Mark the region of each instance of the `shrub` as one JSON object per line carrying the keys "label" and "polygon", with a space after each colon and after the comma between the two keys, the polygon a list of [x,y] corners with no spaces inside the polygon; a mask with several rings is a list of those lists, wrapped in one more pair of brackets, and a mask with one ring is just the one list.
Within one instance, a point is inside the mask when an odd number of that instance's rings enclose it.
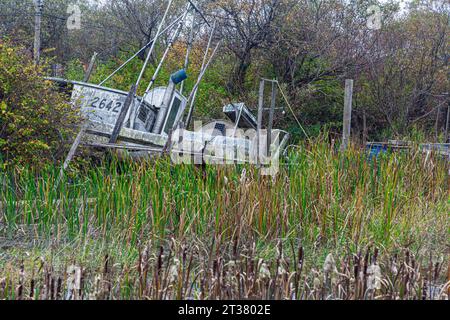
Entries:
{"label": "shrub", "polygon": [[2,169],[12,165],[35,165],[47,162],[57,162],[65,152],[64,147],[72,132],[77,119],[77,113],[69,103],[65,102],[66,98],[63,94],[56,92],[52,83],[42,78],[44,67],[36,67],[24,48],[15,46],[7,41],[0,41],[0,161]]}

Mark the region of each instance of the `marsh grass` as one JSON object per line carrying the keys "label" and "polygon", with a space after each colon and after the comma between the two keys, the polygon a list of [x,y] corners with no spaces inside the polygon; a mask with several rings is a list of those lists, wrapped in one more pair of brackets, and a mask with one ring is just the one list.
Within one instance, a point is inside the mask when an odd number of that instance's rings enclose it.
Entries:
{"label": "marsh grass", "polygon": [[[256,168],[246,165],[196,167],[187,165],[174,165],[166,158],[144,163],[125,162],[113,159],[94,167],[69,172],[61,183],[55,188],[59,168],[20,169],[0,173],[0,298],[43,299],[117,299],[124,298],[174,299],[257,298],[280,299],[361,299],[442,298],[446,295],[449,219],[448,162],[436,155],[426,158],[417,149],[407,153],[388,153],[370,160],[365,152],[354,147],[342,155],[320,139],[311,145],[301,145],[281,166],[279,175],[273,178],[260,176]],[[72,290],[68,268],[72,265],[81,267],[82,289]]]}

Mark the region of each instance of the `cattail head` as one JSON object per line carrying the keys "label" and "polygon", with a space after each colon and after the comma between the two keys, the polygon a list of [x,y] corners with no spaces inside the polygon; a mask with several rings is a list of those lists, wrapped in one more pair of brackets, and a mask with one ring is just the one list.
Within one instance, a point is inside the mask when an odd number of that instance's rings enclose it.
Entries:
{"label": "cattail head", "polygon": [[259,272],[261,278],[264,279],[269,279],[271,276],[271,274],[267,264],[264,262],[263,261],[260,265]]}
{"label": "cattail head", "polygon": [[247,172],[245,168],[242,171],[240,179],[240,183],[243,185],[246,181],[246,176]]}
{"label": "cattail head", "polygon": [[333,255],[330,253],[325,260],[323,268],[324,273],[327,275],[335,271],[336,269],[336,264]]}
{"label": "cattail head", "polygon": [[381,282],[382,278],[381,269],[379,265],[377,264],[373,264],[368,267],[367,272],[368,277],[367,278],[367,288],[370,290],[380,290],[381,288]]}
{"label": "cattail head", "polygon": [[175,258],[174,261],[173,265],[171,265],[169,272],[168,278],[170,283],[173,283],[177,281],[179,275],[178,272],[180,264],[180,262],[179,260]]}
{"label": "cattail head", "polygon": [[314,286],[314,290],[319,290],[321,286],[321,280],[317,277],[315,277],[314,280],[313,284]]}

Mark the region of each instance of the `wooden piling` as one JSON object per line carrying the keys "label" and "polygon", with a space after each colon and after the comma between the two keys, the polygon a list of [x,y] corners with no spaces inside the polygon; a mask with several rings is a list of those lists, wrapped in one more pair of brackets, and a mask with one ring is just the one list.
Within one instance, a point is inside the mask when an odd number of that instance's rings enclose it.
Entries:
{"label": "wooden piling", "polygon": [[343,130],[343,136],[341,148],[341,151],[345,151],[347,149],[350,142],[351,130],[352,105],[353,85],[353,80],[349,79],[347,79],[345,85],[345,94],[344,107]]}

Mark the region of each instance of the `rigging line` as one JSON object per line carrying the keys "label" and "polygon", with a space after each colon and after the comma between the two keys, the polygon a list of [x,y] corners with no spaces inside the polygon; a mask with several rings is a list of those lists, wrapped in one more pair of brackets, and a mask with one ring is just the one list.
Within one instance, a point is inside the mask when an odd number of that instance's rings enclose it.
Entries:
{"label": "rigging line", "polygon": [[282,88],[279,82],[277,81],[276,81],[281,93],[283,97],[283,98],[288,106],[297,123],[307,138],[310,143],[311,141],[311,140],[309,136],[306,132],[305,130],[298,119],[293,110]]}
{"label": "rigging line", "polygon": [[[142,52],[152,45],[155,40],[155,38],[154,38],[131,57],[118,68],[110,75],[104,80],[99,84],[100,86],[107,82],[110,79],[121,70],[130,62],[135,58]],[[169,25],[163,30],[162,29],[161,34],[165,33],[169,30],[177,23],[181,20],[182,16],[179,16],[178,18]]]}
{"label": "rigging line", "polygon": [[[184,69],[187,71],[189,66],[190,60],[190,56],[192,48],[194,38],[195,20],[196,17],[194,12],[192,15],[192,23],[190,33],[186,43],[187,47],[186,52],[184,65]],[[183,96],[183,93],[185,85],[185,81],[183,81],[180,86],[180,92]]]}
{"label": "rigging line", "polygon": [[161,21],[159,25],[156,33],[155,38],[150,48],[140,74],[136,82],[136,89],[138,89],[142,78],[149,62],[157,41],[160,35],[167,16],[171,7],[173,0],[168,0],[168,4]]}
{"label": "rigging line", "polygon": [[[169,42],[159,63],[143,95],[141,101],[139,105],[135,110],[140,110],[140,109],[148,95],[156,80],[163,65],[163,64],[167,57],[174,43],[178,38],[183,27],[183,24],[189,12],[189,10],[187,10],[184,15],[182,19],[181,19],[177,28],[172,34],[170,37]],[[154,92],[152,94],[152,101],[153,103],[153,98]],[[132,120],[134,124],[134,113]]]}
{"label": "rigging line", "polygon": [[[208,57],[208,55],[211,45],[216,29],[216,22],[214,22],[212,29],[204,55],[200,71],[200,75],[201,75],[203,70],[204,70]],[[186,120],[186,127],[188,127],[189,126],[192,119],[193,114],[194,110],[194,105],[198,91],[198,86],[194,88],[192,93],[191,91],[190,98],[192,95],[192,99],[190,102],[190,106]]]}
{"label": "rigging line", "polygon": [[[204,68],[201,72],[187,100],[186,99],[186,104],[184,105],[182,110],[176,118],[173,128],[174,128],[178,127],[187,106],[191,101],[193,98],[193,94],[198,88],[205,74],[217,51],[221,45],[223,41],[224,40],[220,40],[216,45],[214,49],[209,58],[209,59]],[[187,128],[188,124],[186,121],[186,126]]]}

